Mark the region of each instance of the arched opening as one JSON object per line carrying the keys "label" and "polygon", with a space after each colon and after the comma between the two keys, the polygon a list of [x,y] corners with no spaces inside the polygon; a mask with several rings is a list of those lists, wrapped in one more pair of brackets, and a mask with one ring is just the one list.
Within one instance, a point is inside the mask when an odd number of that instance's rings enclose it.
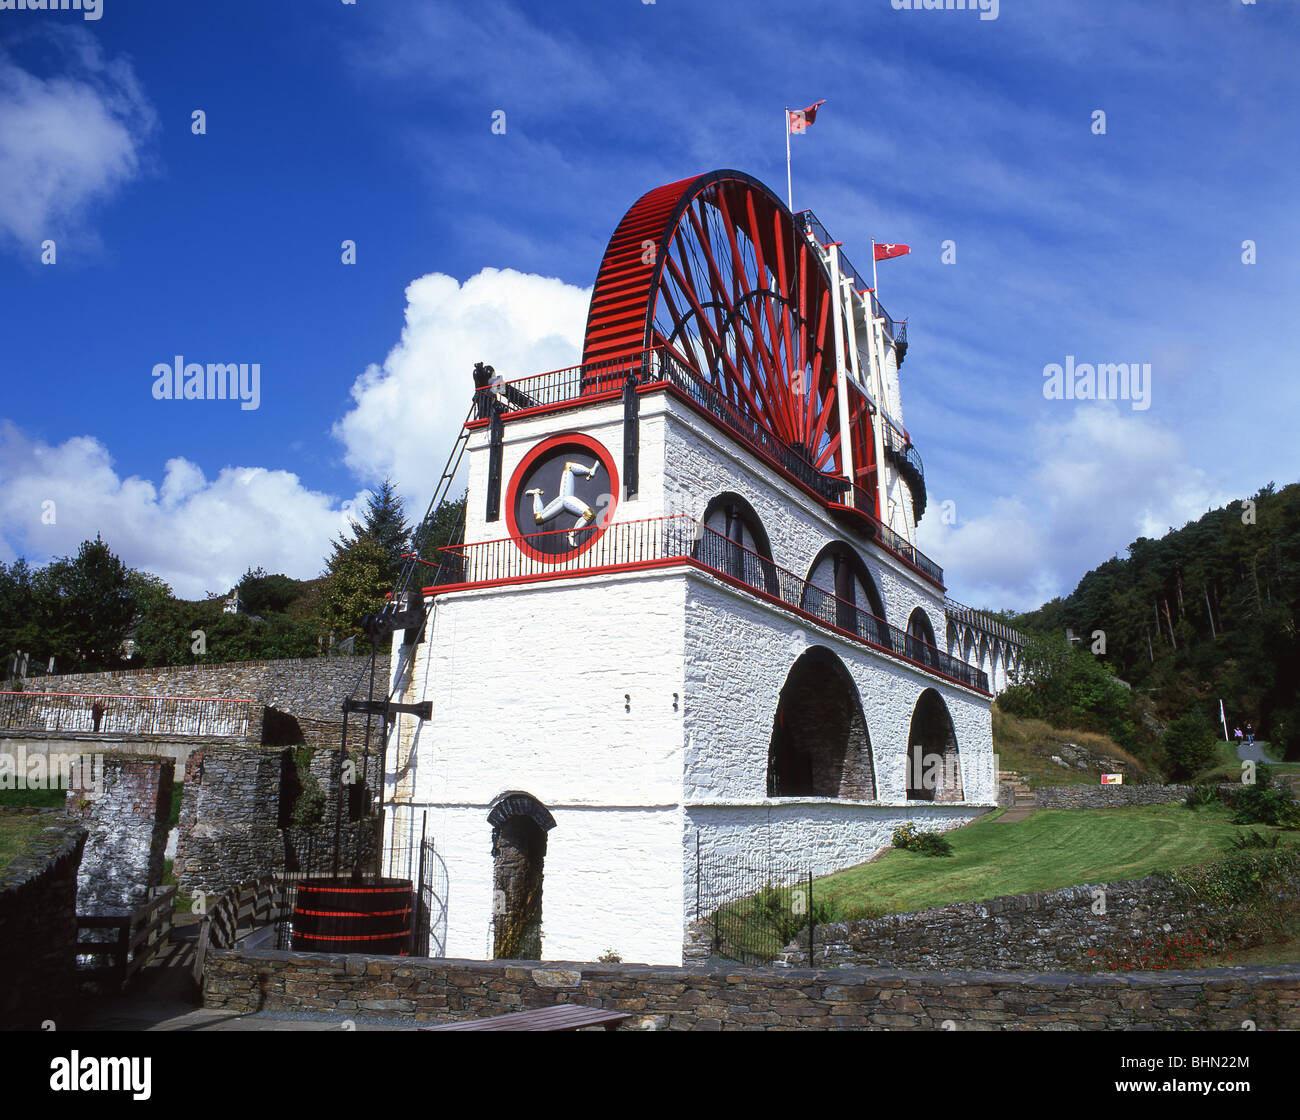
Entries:
{"label": "arched opening", "polygon": [[541,960],[542,951],[542,896],[548,831],[555,826],[554,818],[539,801],[527,793],[511,792],[495,798],[487,818],[492,827],[492,854],[494,859],[492,921],[494,959]]}
{"label": "arched opening", "polygon": [[746,500],[737,494],[727,492],[715,496],[709,503],[701,520],[706,530],[694,546],[693,556],[702,563],[773,595],[779,595],[779,586],[768,537],[757,514]]}
{"label": "arched opening", "polygon": [[949,618],[947,625],[947,651],[950,656],[955,659],[959,659],[961,654],[960,636],[955,623]]}
{"label": "arched opening", "polygon": [[923,608],[917,606],[909,617],[906,635],[906,652],[909,657],[922,664],[933,666],[938,664],[937,652],[933,628],[929,618]]}
{"label": "arched opening", "polygon": [[941,696],[933,689],[927,689],[921,693],[915,706],[909,730],[906,783],[908,800],[954,802],[963,800],[959,750],[950,714]]}
{"label": "arched opening", "polygon": [[872,754],[867,727],[856,685],[840,659],[825,647],[811,647],[796,660],[781,691],[770,740],[767,783],[770,797],[820,796],[860,800],[876,799]]}
{"label": "arched opening", "polygon": [[871,573],[856,550],[845,542],[837,541],[829,544],[820,551],[810,567],[807,579],[808,587],[801,598],[801,608],[836,626],[881,645],[889,645],[888,632],[881,626],[885,621],[884,604]]}

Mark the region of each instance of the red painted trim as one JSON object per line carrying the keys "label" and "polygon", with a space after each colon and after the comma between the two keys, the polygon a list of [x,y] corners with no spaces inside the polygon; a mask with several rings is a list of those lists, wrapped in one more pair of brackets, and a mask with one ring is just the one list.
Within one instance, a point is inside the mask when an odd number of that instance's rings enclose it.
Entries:
{"label": "red painted trim", "polygon": [[605,575],[677,567],[693,568],[790,613],[794,614],[881,654],[892,660],[905,663],[942,680],[981,696],[992,697],[991,693],[949,676],[933,666],[898,653],[892,649],[874,643],[851,631],[836,626],[813,614],[738,579],[709,567],[690,557],[670,557],[651,560],[596,566],[578,569],[537,573],[527,576],[509,577],[472,583],[451,584],[422,588],[422,594],[432,597],[453,592],[476,590],[511,585],[521,585],[594,575]]}
{"label": "red painted trim", "polygon": [[[589,549],[602,537],[612,521],[619,502],[620,484],[618,472],[611,453],[598,440],[581,433],[571,432],[550,437],[535,445],[524,457],[513,472],[507,490],[506,519],[510,537],[521,552],[542,563],[558,563],[572,560]],[[562,553],[552,554],[542,553],[528,544],[516,521],[515,512],[519,487],[527,474],[541,457],[556,448],[568,444],[574,444],[585,448],[598,459],[609,475],[611,486],[611,502],[592,524],[599,526],[599,531],[591,534],[588,540],[578,547]]]}

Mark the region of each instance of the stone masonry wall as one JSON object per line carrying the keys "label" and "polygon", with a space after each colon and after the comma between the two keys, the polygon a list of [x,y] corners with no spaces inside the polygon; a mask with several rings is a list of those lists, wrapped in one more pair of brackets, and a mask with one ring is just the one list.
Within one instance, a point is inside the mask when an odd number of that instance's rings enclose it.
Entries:
{"label": "stone masonry wall", "polygon": [[[326,851],[332,855],[337,798],[331,796],[334,755],[326,750],[313,754],[309,768],[327,795],[322,826],[313,830],[282,828],[282,778],[293,765],[290,750],[284,748],[207,746],[195,750],[187,761],[174,868],[182,895],[195,890],[213,892],[237,886],[271,871],[298,867],[310,857],[316,867]],[[372,853],[375,845],[373,820],[346,824],[340,850],[348,862],[357,851],[358,833],[363,854]]]}
{"label": "stone masonry wall", "polygon": [[[1209,926],[1213,908],[1177,896],[1169,876],[1155,875],[1143,879],[1101,883],[950,905],[929,910],[819,926],[814,931],[814,963],[821,965],[936,969],[1073,970],[1087,967],[1089,953],[1125,943],[1131,938],[1172,937],[1198,933]],[[808,937],[805,929],[782,957],[791,964],[808,962]],[[1097,891],[1104,891],[1105,914],[1093,913],[1100,900]],[[1292,889],[1300,895],[1300,881]]]}
{"label": "stone masonry wall", "polygon": [[1247,1019],[1261,1029],[1300,1027],[1300,965],[1259,966],[1172,973],[1107,973],[885,972],[864,969],[724,968],[460,960],[231,950],[210,952],[204,976],[204,1005],[228,1011],[301,1010],[344,1014],[401,1014],[420,1021],[457,1021],[570,1002],[631,1013],[624,1028],[672,1030],[901,1029],[1013,1030],[1034,1029],[1239,1029]]}
{"label": "stone masonry wall", "polygon": [[[120,670],[100,673],[58,675],[39,678],[39,691],[137,695],[251,699],[297,716],[329,724],[338,724],[342,701],[368,666],[369,655],[251,661]],[[376,679],[382,683],[388,680],[388,650],[381,649],[376,668]]]}
{"label": "stone masonry wall", "polygon": [[82,823],[55,810],[0,809],[0,815],[37,816],[45,827],[0,872],[0,1029],[38,1029],[45,1019],[57,1023],[75,998],[77,872],[88,833]]}
{"label": "stone masonry wall", "polygon": [[173,759],[136,755],[106,754],[97,758],[94,765],[76,768],[66,796],[66,813],[79,821],[90,831],[78,874],[77,912],[87,915],[126,914],[148,899],[149,888],[161,885],[175,765]]}
{"label": "stone masonry wall", "polygon": [[1034,790],[1037,807],[1053,809],[1075,809],[1157,805],[1183,801],[1191,793],[1192,785],[1120,785],[1102,786],[1078,785],[1051,787],[1038,786]]}

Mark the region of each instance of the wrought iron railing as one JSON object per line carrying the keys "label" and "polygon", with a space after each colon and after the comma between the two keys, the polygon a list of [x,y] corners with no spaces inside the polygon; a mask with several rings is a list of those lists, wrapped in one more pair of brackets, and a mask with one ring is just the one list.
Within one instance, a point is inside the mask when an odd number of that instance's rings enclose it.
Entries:
{"label": "wrought iron railing", "polygon": [[507,412],[579,401],[586,397],[622,388],[630,375],[638,385],[671,384],[736,436],[828,502],[847,504],[872,523],[876,539],[942,587],[943,569],[875,517],[875,504],[864,491],[840,477],[822,473],[796,449],[783,442],[714,387],[705,383],[671,354],[658,347],[636,355],[567,368],[510,381],[495,381],[476,390],[476,416],[487,417],[494,402]]}
{"label": "wrought iron railing", "polygon": [[157,735],[209,736],[247,738],[253,701],[240,699],[31,692],[0,692],[0,727],[75,732],[91,732]]}
{"label": "wrought iron railing", "polygon": [[454,586],[534,581],[606,570],[658,566],[675,561],[690,563],[738,582],[785,606],[888,653],[925,666],[970,687],[988,692],[987,676],[983,672],[889,624],[885,620],[780,567],[771,560],[683,514],[568,531],[560,530],[445,548],[434,590]]}
{"label": "wrought iron railing", "polygon": [[1022,648],[1025,644],[1025,638],[1020,632],[1006,623],[980,611],[976,610],[949,598],[945,597],[944,603],[946,616],[955,621],[968,625],[977,630]]}
{"label": "wrought iron railing", "polygon": [[[884,309],[876,297],[873,286],[857,271],[841,248],[839,255],[839,262],[842,274],[853,279],[855,289],[866,298],[869,294],[872,316],[882,319],[887,336],[905,353],[907,345],[906,332],[906,321],[895,321]],[[834,240],[811,210],[806,210],[795,216],[797,220],[802,218],[804,230],[816,238],[820,245],[827,246]]]}

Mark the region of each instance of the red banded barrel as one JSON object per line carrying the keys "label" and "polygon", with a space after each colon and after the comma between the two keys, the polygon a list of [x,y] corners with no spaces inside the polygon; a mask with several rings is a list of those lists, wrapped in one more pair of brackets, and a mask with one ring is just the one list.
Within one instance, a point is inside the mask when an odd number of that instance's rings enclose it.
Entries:
{"label": "red banded barrel", "polygon": [[299,951],[409,955],[414,898],[411,880],[387,879],[368,884],[354,884],[344,878],[299,884],[297,888],[293,922],[292,948]]}

